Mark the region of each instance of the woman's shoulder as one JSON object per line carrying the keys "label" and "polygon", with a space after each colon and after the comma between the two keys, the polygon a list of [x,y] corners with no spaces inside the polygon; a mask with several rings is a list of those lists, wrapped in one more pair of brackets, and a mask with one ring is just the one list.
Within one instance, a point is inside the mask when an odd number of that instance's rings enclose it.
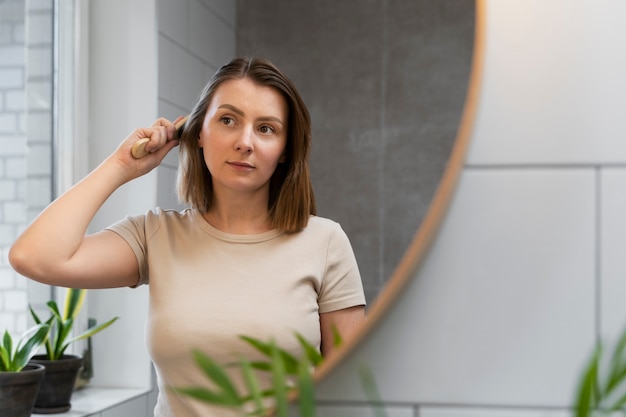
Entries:
{"label": "woman's shoulder", "polygon": [[171,209],[163,209],[159,207],[148,210],[142,214],[134,215],[129,215],[124,219],[118,222],[119,225],[129,224],[144,228],[148,231],[152,231],[160,229],[164,225],[169,227],[188,224],[198,220],[194,210],[190,209],[177,210]]}
{"label": "woman's shoulder", "polygon": [[313,215],[309,217],[307,225],[303,231],[310,233],[330,235],[337,233],[344,233],[340,223],[332,219]]}

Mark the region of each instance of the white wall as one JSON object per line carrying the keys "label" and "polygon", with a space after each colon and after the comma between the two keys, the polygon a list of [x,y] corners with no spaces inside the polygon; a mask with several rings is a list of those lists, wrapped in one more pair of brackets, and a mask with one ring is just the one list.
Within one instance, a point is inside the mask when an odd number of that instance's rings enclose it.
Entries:
{"label": "white wall", "polygon": [[[92,0],[89,4],[89,153],[91,170],[108,156],[133,129],[149,125],[159,117],[173,118],[189,113],[203,87],[217,67],[233,56],[235,49],[234,27],[236,2],[221,0],[141,0],[129,2],[122,0]],[[89,313],[101,322],[115,316],[121,318],[106,331],[94,336],[95,386],[131,387],[148,388],[152,385],[151,364],[145,347],[144,330],[148,299],[147,286],[137,289],[93,290],[89,292]],[[176,152],[172,152],[163,165],[151,173],[126,185],[112,196],[91,224],[91,230],[98,230],[130,214],[139,214],[158,205],[169,208],[177,206],[173,187],[177,162]]]}
{"label": "white wall", "polygon": [[[157,51],[156,6],[154,0],[143,0],[128,2],[121,0],[94,0],[89,3],[89,137],[89,168],[93,169],[118,146],[121,141],[135,128],[151,123],[157,116]],[[120,386],[146,388],[151,387],[151,366],[144,344],[143,330],[147,308],[147,292],[145,288],[134,290],[123,289],[105,290],[93,290],[89,292],[89,314],[101,323],[116,315],[121,318],[106,331],[94,336],[94,376],[92,383],[99,386]],[[141,213],[156,203],[156,173],[151,173],[119,189],[109,200],[98,214],[90,226],[92,230],[98,230],[130,214]]]}
{"label": "white wall", "polygon": [[453,202],[428,257],[390,312],[351,356],[318,389],[323,406],[320,414],[346,417],[369,415],[359,403],[366,399],[355,372],[361,362],[372,368],[391,417],[553,417],[570,415],[577,380],[598,336],[610,344],[626,323],[626,255],[626,144],[622,122],[626,108],[626,25],[626,2],[616,0],[486,0],[486,40],[484,78],[470,152]]}

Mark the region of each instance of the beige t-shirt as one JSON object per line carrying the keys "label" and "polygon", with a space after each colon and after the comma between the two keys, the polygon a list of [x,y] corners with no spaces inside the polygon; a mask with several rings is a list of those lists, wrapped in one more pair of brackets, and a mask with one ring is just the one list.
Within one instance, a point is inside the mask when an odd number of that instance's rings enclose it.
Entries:
{"label": "beige t-shirt", "polygon": [[[147,339],[148,349],[157,370],[160,392],[155,412],[156,417],[183,416],[232,416],[233,412],[174,394],[167,387],[211,386],[208,379],[200,372],[193,359],[192,350],[199,349],[220,363],[233,362],[241,355],[251,360],[260,358],[259,354],[238,338],[241,334],[266,341],[275,340],[278,346],[298,355],[302,352],[293,333],[297,332],[319,348],[321,338],[318,314],[366,304],[357,263],[347,236],[337,222],[311,215],[306,229],[298,233],[288,234],[275,230],[253,235],[238,235],[221,232],[213,227],[195,210],[188,209],[181,212],[157,209],[144,215],[124,219],[109,228],[123,237],[129,244],[137,257],[140,273],[140,284],[149,284],[150,303],[147,324]],[[241,382],[239,371],[233,371],[232,377]],[[270,383],[268,374],[261,382],[267,387]]]}

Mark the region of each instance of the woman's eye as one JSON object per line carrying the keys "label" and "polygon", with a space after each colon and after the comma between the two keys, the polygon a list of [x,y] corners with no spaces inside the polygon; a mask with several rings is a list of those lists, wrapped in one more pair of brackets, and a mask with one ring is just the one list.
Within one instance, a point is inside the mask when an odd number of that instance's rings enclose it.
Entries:
{"label": "woman's eye", "polygon": [[260,132],[264,134],[270,134],[275,132],[275,131],[272,127],[267,125],[264,125],[259,128]]}
{"label": "woman's eye", "polygon": [[234,121],[231,117],[227,116],[224,116],[220,118],[221,122],[225,125],[231,125],[235,122]]}

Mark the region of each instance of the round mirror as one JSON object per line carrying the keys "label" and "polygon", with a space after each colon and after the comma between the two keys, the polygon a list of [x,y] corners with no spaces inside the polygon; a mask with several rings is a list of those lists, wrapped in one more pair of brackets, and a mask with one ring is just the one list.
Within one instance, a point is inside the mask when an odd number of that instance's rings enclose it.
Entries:
{"label": "round mirror", "polygon": [[313,124],[311,167],[319,215],[338,221],[349,236],[360,268],[368,304],[372,304],[389,280],[427,213],[450,158],[464,110],[471,71],[475,29],[476,7],[474,0],[382,0],[347,2],[324,0],[313,2],[295,2],[288,0],[237,0],[237,55],[268,57],[288,74],[299,89],[310,110]]}

